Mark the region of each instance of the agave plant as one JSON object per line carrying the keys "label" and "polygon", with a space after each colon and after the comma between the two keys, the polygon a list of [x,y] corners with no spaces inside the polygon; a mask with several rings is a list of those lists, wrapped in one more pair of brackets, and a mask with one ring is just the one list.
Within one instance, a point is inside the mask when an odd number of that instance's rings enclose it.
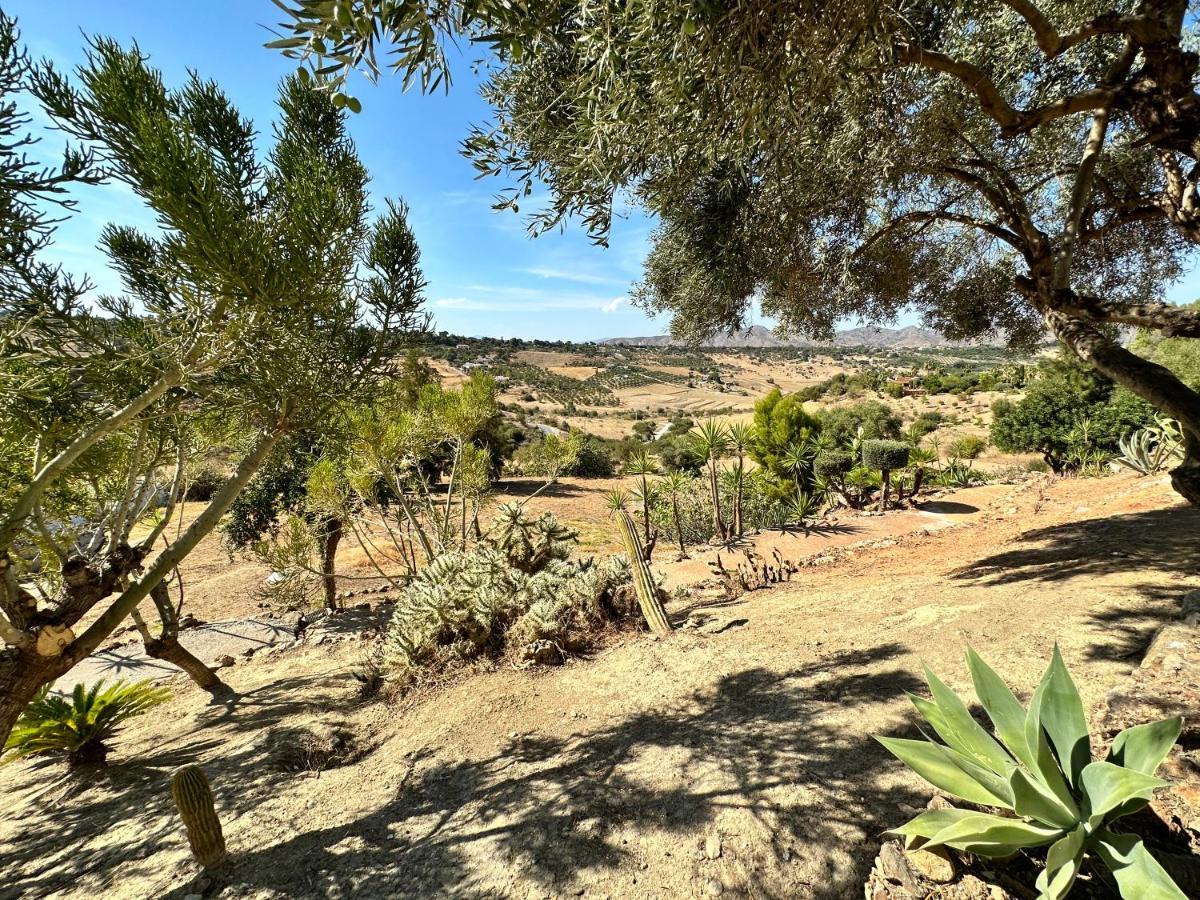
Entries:
{"label": "agave plant", "polygon": [[1121,454],[1114,461],[1142,475],[1154,475],[1181,460],[1183,448],[1182,433],[1177,421],[1170,419],[1158,419],[1156,424],[1144,427],[1119,440]]}
{"label": "agave plant", "polygon": [[88,687],[77,683],[70,698],[50,693],[50,685],[46,685],[23,712],[4,746],[4,762],[26,757],[43,755],[64,757],[71,766],[105,763],[109,748],[108,743],[124,722],[145,713],[169,699],[172,694],[165,688],[156,686],[150,681],[129,682],[118,681],[106,687],[103,679]]}
{"label": "agave plant", "polygon": [[1155,790],[1167,784],[1153,775],[1181,733],[1182,719],[1173,718],[1126,729],[1117,736],[1104,760],[1094,760],[1081,699],[1057,649],[1026,711],[996,673],[968,648],[967,662],[977,695],[994,728],[994,736],[972,717],[965,703],[929,670],[925,672],[933,699],[909,697],[941,741],[876,738],[895,756],[940,790],[974,805],[1004,809],[1007,815],[952,808],[925,811],[892,833],[905,837],[910,847],[948,847],[988,857],[1006,857],[1026,848],[1048,846],[1046,865],[1035,883],[1042,900],[1066,897],[1086,856],[1094,853],[1113,874],[1123,898],[1184,899],[1184,895],[1135,834],[1111,830],[1113,821],[1146,806]]}

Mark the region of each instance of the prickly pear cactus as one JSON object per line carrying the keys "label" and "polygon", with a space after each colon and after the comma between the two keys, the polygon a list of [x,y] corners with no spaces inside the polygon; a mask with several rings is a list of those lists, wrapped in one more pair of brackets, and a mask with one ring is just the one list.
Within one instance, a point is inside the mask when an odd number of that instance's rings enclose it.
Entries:
{"label": "prickly pear cactus", "polygon": [[215,810],[212,792],[207,777],[197,765],[186,765],[177,770],[171,777],[171,793],[186,829],[190,846],[194,856],[206,870],[220,866],[227,857],[226,846],[220,823]]}

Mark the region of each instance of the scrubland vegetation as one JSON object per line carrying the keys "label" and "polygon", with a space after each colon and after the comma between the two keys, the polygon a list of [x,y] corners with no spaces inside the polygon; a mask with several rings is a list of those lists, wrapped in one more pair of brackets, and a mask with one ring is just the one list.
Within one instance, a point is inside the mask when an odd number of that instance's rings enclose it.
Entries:
{"label": "scrubland vegetation", "polygon": [[[1195,820],[1167,827],[1157,805],[1195,747],[1177,715],[1091,733],[1088,710],[1155,632],[1088,659],[1085,633],[1125,628],[1122,602],[1156,624],[1195,582],[1193,508],[1200,500],[1200,309],[1149,300],[1180,274],[1197,239],[1194,64],[1183,10],[1155,1],[1082,20],[1071,4],[837,8],[727,5],[301,4],[272,43],[300,66],[280,84],[273,122],[253,124],[200,73],[171,85],[141,49],[98,37],[76,73],[28,57],[15,21],[0,12],[0,393],[0,729],[5,759],[32,782],[65,763],[73,783],[54,853],[68,861],[88,803],[125,776],[100,776],[126,733],[177,741],[173,711],[206,693],[186,726],[219,734],[246,714],[289,716],[289,660],[241,663],[201,657],[187,647],[185,570],[219,542],[229,566],[250,561],[262,578],[233,598],[241,617],[289,615],[287,650],[321,679],[353,677],[356,690],[302,700],[346,720],[321,733],[267,735],[290,751],[272,773],[366,766],[324,810],[335,817],[384,785],[389,796],[328,867],[352,870],[379,845],[392,857],[438,849],[456,865],[440,834],[463,803],[491,805],[518,863],[579,840],[591,865],[636,874],[616,827],[643,841],[651,812],[668,833],[741,807],[788,831],[755,851],[707,836],[695,860],[728,867],[699,884],[717,897],[745,851],[736,889],[750,896],[858,894],[882,832],[903,840],[898,855],[938,884],[988,881],[992,896],[1182,898],[1194,883]],[[647,310],[669,312],[688,349],[470,339],[430,330],[418,242],[401,197],[370,208],[367,171],[350,136],[354,70],[390,66],[427,91],[448,77],[445,42],[465,37],[491,53],[484,91],[496,118],[464,142],[479,171],[513,180],[506,207],[548,185],[534,233],[576,217],[603,244],[618,197],[632,196],[659,222],[635,298]],[[283,849],[225,842],[221,806],[204,770],[183,753],[169,781],[149,762],[123,804],[169,795],[201,869],[171,889],[248,896],[262,853],[276,853],[288,888],[319,892],[311,861],[349,833]],[[534,671],[594,704],[569,715],[634,719],[627,733],[593,729],[573,743],[518,733],[476,772],[428,762],[443,747],[374,752],[424,715],[438,744],[439,698],[457,690],[472,715],[538,717]],[[122,279],[121,295],[96,298],[86,278],[45,261],[61,217],[77,214],[71,185],[120,183],[156,217],[155,232],[108,225],[102,247]],[[787,329],[826,339],[847,316],[886,321],[909,309],[954,340],[1005,339],[1009,348],[704,347],[713,333],[742,326],[752,300]],[[969,631],[1015,657],[992,662],[1031,694],[1027,703],[971,648],[966,668],[989,726],[928,669],[928,697],[910,690],[912,654],[890,635],[917,635],[938,655]],[[193,682],[72,680],[122,634]],[[1150,559],[1124,524],[1068,518],[1073,490],[1119,516],[1151,515]],[[802,594],[857,550],[890,562],[851,589]],[[873,775],[867,731],[911,770],[907,825],[897,816],[898,767]],[[27,150],[47,123],[70,142],[58,168],[35,164]],[[1079,688],[1056,643],[1059,580],[1073,660],[1098,671]],[[889,703],[905,691],[932,733],[916,740]],[[720,752],[720,771],[695,774],[662,752]],[[682,855],[655,867],[658,887],[683,896]],[[1048,588],[1034,607],[1008,586],[1032,568]],[[21,839],[24,888],[54,869]],[[834,800],[789,794],[812,765]],[[279,749],[241,748],[257,804],[261,762]],[[411,890],[451,892],[450,881],[421,869]],[[346,609],[360,581],[386,602]],[[607,533],[606,551],[584,553],[583,527]],[[914,896],[904,877],[871,898]],[[413,839],[404,817],[442,819]],[[1159,670],[1183,672],[1182,640]],[[470,704],[472,678],[496,709]],[[1029,668],[1044,650],[1051,662],[1038,682]],[[494,720],[461,726],[492,740]],[[1102,610],[1087,581],[1111,586]],[[563,888],[560,874],[519,888]],[[961,546],[933,532],[961,526]],[[805,681],[799,703],[780,684]]]}

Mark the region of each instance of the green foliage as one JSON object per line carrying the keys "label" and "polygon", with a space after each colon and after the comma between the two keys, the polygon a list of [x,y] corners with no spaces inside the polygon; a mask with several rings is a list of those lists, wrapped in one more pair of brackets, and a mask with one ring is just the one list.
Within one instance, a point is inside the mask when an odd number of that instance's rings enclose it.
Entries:
{"label": "green foliage", "polygon": [[857,436],[863,439],[883,439],[898,440],[901,435],[901,420],[887,404],[875,400],[828,408],[821,411],[817,419],[822,436],[836,447],[850,447]]}
{"label": "green foliage", "polygon": [[527,574],[535,574],[555,560],[566,560],[578,539],[578,534],[563,526],[548,512],[533,520],[528,517],[522,504],[510,501],[498,508],[486,537],[486,542],[502,553],[509,566]]}
{"label": "green foliage", "polygon": [[951,460],[946,466],[936,473],[934,480],[942,486],[954,488],[963,488],[975,486],[986,483],[987,479],[984,474],[974,469],[966,462],[959,460]]}
{"label": "green foliage", "polygon": [[789,448],[815,436],[819,429],[817,420],[805,411],[803,401],[798,394],[783,395],[779,389],[774,389],[755,404],[753,420],[753,435],[748,447],[751,458],[776,476],[789,475],[782,460]]}
{"label": "green foliage", "polygon": [[1183,894],[1135,835],[1111,830],[1114,821],[1146,806],[1155,790],[1168,784],[1153,776],[1180,734],[1183,720],[1176,718],[1126,729],[1115,738],[1104,761],[1094,761],[1082,701],[1057,649],[1026,710],[995,672],[969,649],[967,660],[977,697],[993,726],[992,734],[975,721],[965,703],[930,671],[926,671],[932,699],[910,696],[915,707],[941,741],[877,738],[891,753],[940,790],[971,804],[1002,809],[1005,815],[950,808],[924,812],[893,832],[904,837],[910,847],[948,847],[988,857],[1005,857],[1026,848],[1049,847],[1046,864],[1035,886],[1045,900],[1066,897],[1086,857],[1093,854],[1111,870],[1123,898],[1184,898]]}
{"label": "green foliage", "polygon": [[51,694],[47,684],[21,714],[4,747],[5,762],[31,756],[63,756],[73,765],[104,762],[109,749],[108,744],[124,722],[146,713],[170,699],[170,691],[149,681],[132,682],[118,681],[107,686],[102,679],[88,688],[81,684],[75,685],[70,698]]}
{"label": "green foliage", "polygon": [[964,435],[951,442],[947,448],[947,452],[952,459],[969,460],[977,459],[986,449],[988,445],[987,440],[976,435]]}
{"label": "green foliage", "polygon": [[1103,378],[1066,359],[1045,364],[1038,376],[1019,402],[1000,401],[993,405],[992,442],[1000,450],[1013,453],[1039,452],[1055,472],[1080,469],[1093,454],[1103,458],[1117,452],[1122,438],[1138,428],[1153,422],[1155,413],[1149,405]]}
{"label": "green foliage", "polygon": [[889,471],[901,469],[908,465],[910,450],[910,445],[899,441],[874,439],[863,440],[862,449],[862,457],[863,463],[868,469],[883,471]]}
{"label": "green foliage", "polygon": [[[1162,337],[1159,333],[1140,328],[1130,347],[1132,351],[1168,368],[1186,384],[1196,390],[1200,390],[1200,341],[1193,338],[1184,338]],[[1186,307],[1195,310],[1200,310],[1200,299]]]}
{"label": "green foliage", "polygon": [[1154,475],[1176,464],[1183,458],[1183,445],[1182,432],[1177,421],[1161,418],[1153,425],[1146,426],[1120,440],[1120,455],[1114,460],[1119,464],[1142,475]]}
{"label": "green foliage", "polygon": [[854,467],[855,459],[849,452],[838,450],[823,451],[814,460],[814,471],[816,475],[826,478],[840,478],[850,471]]}

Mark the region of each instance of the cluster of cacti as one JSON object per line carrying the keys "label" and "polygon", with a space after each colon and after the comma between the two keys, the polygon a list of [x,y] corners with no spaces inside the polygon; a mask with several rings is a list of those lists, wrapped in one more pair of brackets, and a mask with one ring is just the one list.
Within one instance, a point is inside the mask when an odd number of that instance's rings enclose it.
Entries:
{"label": "cluster of cacti", "polygon": [[570,632],[582,631],[615,613],[614,594],[630,580],[629,568],[623,561],[611,560],[602,563],[565,561],[577,537],[548,514],[531,520],[517,504],[502,508],[485,540],[469,552],[447,552],[430,563],[400,593],[381,652],[382,669],[391,676],[409,677],[420,668],[521,647],[538,640],[565,643]]}
{"label": "cluster of cacti", "polygon": [[529,574],[538,572],[553,560],[565,560],[578,540],[576,532],[562,525],[548,511],[535,519],[529,518],[520,502],[510,502],[499,507],[486,538],[488,543],[504,554],[511,566]]}
{"label": "cluster of cacti", "polygon": [[207,870],[220,866],[226,859],[226,846],[220,823],[214,807],[213,795],[207,777],[197,765],[186,765],[177,770],[171,777],[170,786],[172,796],[185,827],[192,852],[198,862]]}

